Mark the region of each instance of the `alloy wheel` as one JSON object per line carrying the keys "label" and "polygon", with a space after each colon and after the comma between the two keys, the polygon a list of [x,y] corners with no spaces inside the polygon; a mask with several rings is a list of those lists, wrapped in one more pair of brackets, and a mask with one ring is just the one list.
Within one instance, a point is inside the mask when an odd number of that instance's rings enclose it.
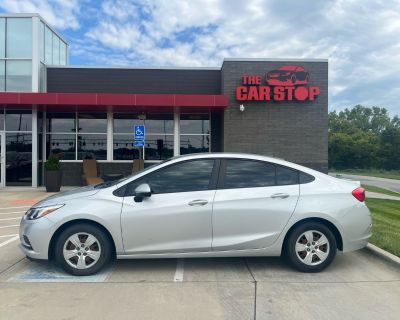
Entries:
{"label": "alloy wheel", "polygon": [[96,264],[99,259],[101,255],[101,248],[99,240],[91,234],[84,232],[80,232],[71,235],[65,242],[63,248],[63,256],[66,262],[72,267],[76,269],[87,269],[91,267]]}
{"label": "alloy wheel", "polygon": [[298,258],[301,262],[309,266],[313,266],[318,265],[324,262],[329,256],[330,246],[328,238],[321,232],[316,230],[309,230],[302,233],[297,239],[295,246],[295,251]]}

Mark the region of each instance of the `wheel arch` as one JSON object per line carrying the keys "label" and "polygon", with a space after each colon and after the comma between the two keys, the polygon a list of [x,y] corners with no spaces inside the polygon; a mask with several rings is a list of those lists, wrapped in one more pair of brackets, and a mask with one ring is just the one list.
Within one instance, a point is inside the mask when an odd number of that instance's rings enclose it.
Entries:
{"label": "wheel arch", "polygon": [[111,234],[108,229],[98,222],[92,220],[86,219],[75,219],[66,222],[60,226],[58,228],[53,234],[50,241],[48,249],[48,259],[53,261],[54,257],[55,245],[58,237],[64,230],[73,225],[81,223],[88,224],[96,227],[103,231],[109,239],[111,244],[112,252],[112,257],[116,257],[116,249],[115,242]]}
{"label": "wheel arch", "polygon": [[283,242],[282,249],[282,255],[286,250],[286,245],[288,237],[295,228],[304,223],[311,222],[318,222],[325,225],[327,227],[331,230],[335,237],[336,242],[337,244],[337,248],[342,251],[343,249],[343,240],[339,230],[337,228],[333,223],[325,219],[316,217],[309,217],[311,218],[306,218],[298,221],[293,225],[290,228],[286,234]]}

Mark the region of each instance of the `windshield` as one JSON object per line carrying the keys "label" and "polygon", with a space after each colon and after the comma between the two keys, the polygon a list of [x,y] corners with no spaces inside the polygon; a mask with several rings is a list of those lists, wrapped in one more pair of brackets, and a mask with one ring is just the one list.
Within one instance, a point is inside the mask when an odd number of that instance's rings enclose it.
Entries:
{"label": "windshield", "polygon": [[173,157],[158,163],[156,163],[151,165],[146,168],[139,171],[135,174],[133,175],[129,175],[125,177],[118,180],[109,181],[98,184],[94,186],[94,189],[102,189],[110,187],[116,185],[129,179],[132,178],[132,177],[147,171],[153,168],[171,160],[175,158]]}

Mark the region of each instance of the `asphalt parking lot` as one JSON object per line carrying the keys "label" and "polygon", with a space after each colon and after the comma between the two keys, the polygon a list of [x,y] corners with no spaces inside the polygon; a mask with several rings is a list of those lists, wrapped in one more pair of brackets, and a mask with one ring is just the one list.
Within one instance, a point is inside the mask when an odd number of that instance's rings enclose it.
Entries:
{"label": "asphalt parking lot", "polygon": [[304,274],[292,270],[279,258],[249,258],[138,260],[116,261],[100,274],[88,277],[71,277],[49,262],[32,262],[26,259],[18,248],[18,224],[23,212],[33,203],[48,195],[41,191],[18,192],[0,191],[0,319],[233,319],[397,319],[400,312],[400,267],[384,260],[366,250],[345,254],[338,253],[336,260],[326,271],[316,274]]}

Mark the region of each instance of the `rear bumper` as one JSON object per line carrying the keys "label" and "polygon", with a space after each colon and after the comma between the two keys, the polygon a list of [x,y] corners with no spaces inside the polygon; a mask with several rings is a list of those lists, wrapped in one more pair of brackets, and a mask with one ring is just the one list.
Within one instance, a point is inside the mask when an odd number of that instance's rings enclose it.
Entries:
{"label": "rear bumper", "polygon": [[343,230],[342,234],[343,246],[343,252],[348,252],[361,249],[367,246],[369,240],[372,235],[371,228],[372,230],[372,224],[371,215],[369,210],[364,204],[360,205],[352,209],[351,212],[345,215],[342,220],[342,224]]}

